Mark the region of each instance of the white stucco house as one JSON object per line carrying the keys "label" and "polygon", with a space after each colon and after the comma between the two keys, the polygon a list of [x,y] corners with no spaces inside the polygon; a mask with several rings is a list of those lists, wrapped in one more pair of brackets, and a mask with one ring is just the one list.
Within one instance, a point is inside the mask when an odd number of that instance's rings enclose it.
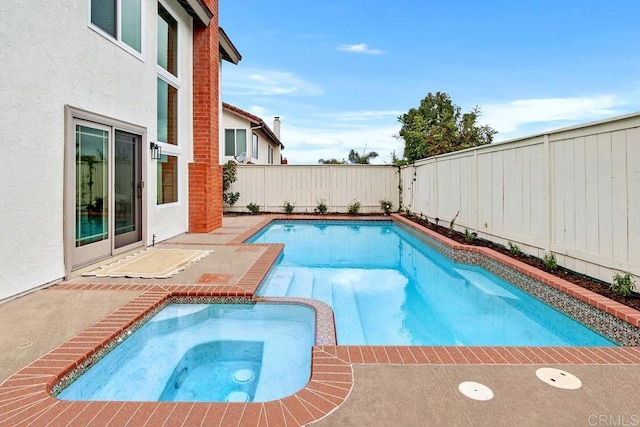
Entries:
{"label": "white stucco house", "polygon": [[284,145],[280,140],[280,127],[281,123],[279,117],[274,117],[273,130],[268,126],[263,119],[228,103],[222,102],[222,118],[223,136],[220,142],[220,163],[223,164],[234,159],[243,159],[242,163],[259,164],[286,164],[286,159],[282,158],[282,152]]}
{"label": "white stucco house", "polygon": [[[210,231],[222,223],[222,201],[216,201],[210,184],[221,185],[218,149],[220,133],[220,63],[223,59],[237,64],[241,56],[218,25],[218,0],[93,0],[37,3],[20,0],[3,0],[0,5],[0,122],[3,166],[0,170],[0,300],[62,280],[76,270],[91,263],[189,231]],[[190,182],[189,177],[195,169],[207,182]],[[206,215],[193,219],[193,211],[206,209]],[[194,203],[194,199],[205,200],[206,208]]]}

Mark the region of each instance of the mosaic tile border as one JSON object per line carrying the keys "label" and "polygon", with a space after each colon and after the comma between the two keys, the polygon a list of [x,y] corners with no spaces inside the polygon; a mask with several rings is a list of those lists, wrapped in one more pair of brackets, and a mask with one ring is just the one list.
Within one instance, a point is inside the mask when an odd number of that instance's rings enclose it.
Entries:
{"label": "mosaic tile border", "polygon": [[[454,248],[441,241],[426,234],[421,230],[409,223],[403,217],[394,217],[395,222],[398,226],[441,254],[457,262],[480,266],[485,269],[529,294],[576,320],[612,341],[623,346],[640,346],[640,328],[567,293],[513,268],[476,250],[468,250],[460,248]],[[468,247],[472,249],[478,249],[475,247]],[[464,246],[453,242],[458,246]]]}
{"label": "mosaic tile border", "polygon": [[137,319],[129,326],[105,344],[70,371],[63,376],[52,386],[51,391],[52,396],[57,396],[61,391],[67,387],[94,365],[98,362],[116,347],[123,342],[144,324],[169,304],[170,300],[168,294],[161,304],[151,309]]}
{"label": "mosaic tile border", "polygon": [[157,314],[169,304],[243,304],[247,305],[264,304],[281,304],[304,305],[315,311],[315,346],[336,345],[335,325],[332,309],[326,304],[315,300],[303,298],[250,297],[234,296],[201,296],[167,295],[159,305],[146,312],[129,326],[63,376],[52,386],[51,391],[52,396],[56,396],[116,347],[129,337],[150,319]]}

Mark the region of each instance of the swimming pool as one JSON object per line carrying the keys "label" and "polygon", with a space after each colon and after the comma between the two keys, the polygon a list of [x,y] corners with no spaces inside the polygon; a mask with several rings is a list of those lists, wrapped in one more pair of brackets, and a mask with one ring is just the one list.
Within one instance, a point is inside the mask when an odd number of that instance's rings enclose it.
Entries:
{"label": "swimming pool", "polygon": [[294,304],[169,304],[56,396],[62,400],[160,401],[261,402],[275,400],[295,393],[306,385],[311,375],[311,349],[315,341],[315,312],[311,307]]}
{"label": "swimming pool", "polygon": [[611,346],[615,344],[576,321],[479,267],[454,262],[428,247],[411,234],[390,222],[310,221],[280,222],[276,221],[248,240],[253,243],[285,243],[284,252],[257,292],[262,296],[293,296],[317,299],[329,304],[334,310],[338,345],[420,345],[555,346]]}

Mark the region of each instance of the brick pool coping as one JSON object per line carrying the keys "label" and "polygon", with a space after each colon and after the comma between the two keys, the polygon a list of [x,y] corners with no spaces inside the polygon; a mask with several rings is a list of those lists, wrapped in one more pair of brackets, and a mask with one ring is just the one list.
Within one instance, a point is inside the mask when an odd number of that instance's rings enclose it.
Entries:
{"label": "brick pool coping", "polygon": [[[251,298],[282,250],[282,245],[267,245],[267,249],[235,285],[93,284],[65,283],[54,286],[51,290],[139,290],[143,293],[50,352],[17,372],[0,385],[0,425],[34,424],[43,425],[156,425],[160,424],[279,425],[304,425],[323,418],[341,405],[349,395],[353,386],[352,364],[365,364],[528,365],[546,364],[559,365],[640,365],[640,347],[517,347],[339,346],[331,344],[326,325],[334,317],[327,305],[311,303],[318,314],[317,321],[325,324],[317,334],[317,345],[312,348],[312,372],[310,381],[304,388],[291,396],[271,402],[259,403],[123,402],[60,401],[51,394],[53,387],[80,370],[104,348],[172,299],[196,299],[208,298],[230,302],[241,302]],[[461,245],[420,226],[407,224],[452,248],[482,253],[636,326],[640,326],[640,313],[634,310],[486,248]],[[226,244],[238,245],[274,219],[293,219],[388,220],[389,217],[352,217],[270,215],[251,229]],[[405,218],[393,214],[392,219],[405,223]],[[255,298],[256,301],[266,301],[272,298]],[[299,302],[310,303],[304,299],[295,299]]]}

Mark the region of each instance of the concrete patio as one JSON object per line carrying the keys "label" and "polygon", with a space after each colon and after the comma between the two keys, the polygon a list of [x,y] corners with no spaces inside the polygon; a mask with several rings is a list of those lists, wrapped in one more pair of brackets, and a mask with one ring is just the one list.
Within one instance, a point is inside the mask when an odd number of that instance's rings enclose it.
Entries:
{"label": "concrete patio", "polygon": [[[305,405],[299,411],[284,402],[274,410],[269,404],[188,404],[170,407],[157,404],[122,405],[112,413],[103,405],[77,415],[67,406],[52,404],[44,410],[34,405],[17,404],[23,399],[20,386],[0,388],[0,425],[204,425],[301,425],[317,419],[316,424],[330,426],[506,425],[548,425],[553,426],[594,425],[640,425],[640,351],[635,347],[611,349],[554,349],[464,348],[459,349],[382,347],[371,350],[364,347],[322,346],[317,350],[326,354],[327,364],[332,357],[348,366],[353,385],[344,388],[345,401],[329,412],[302,396],[296,398]],[[266,220],[265,216],[235,216],[224,218],[223,228],[207,234],[182,235],[161,243],[157,247],[193,247],[213,249],[214,253],[169,279],[144,279],[76,277],[66,282],[0,304],[0,321],[5,326],[0,337],[0,383],[10,378],[15,381],[17,372],[31,364],[37,365],[39,359],[107,316],[143,295],[150,286],[159,282],[165,290],[175,286],[201,286],[205,284],[240,294],[249,273],[263,260],[268,247],[241,245],[243,240]],[[549,386],[535,376],[536,369],[543,366],[557,367],[578,376],[584,385],[577,390],[563,390]],[[493,389],[495,397],[488,401],[475,401],[463,396],[457,389],[461,381],[477,381]],[[332,396],[316,389],[315,395],[329,402]],[[162,422],[156,424],[153,414],[162,415]]]}

